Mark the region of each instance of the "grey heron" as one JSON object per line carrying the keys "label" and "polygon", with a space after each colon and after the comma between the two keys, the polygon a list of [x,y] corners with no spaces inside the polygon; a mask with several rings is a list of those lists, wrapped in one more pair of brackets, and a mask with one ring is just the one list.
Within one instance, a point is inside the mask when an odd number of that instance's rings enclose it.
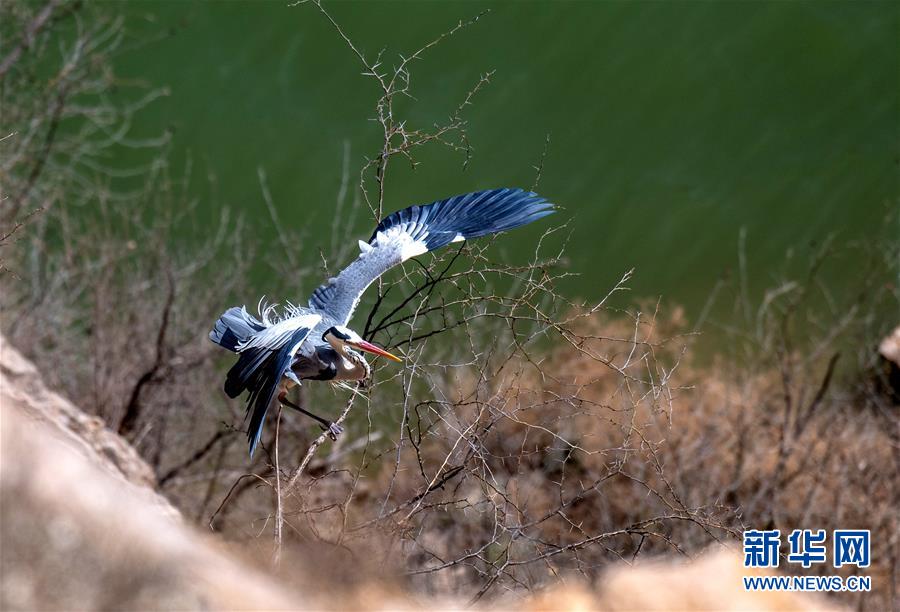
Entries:
{"label": "grey heron", "polygon": [[386,271],[406,260],[452,243],[509,230],[532,222],[554,212],[553,205],[535,193],[519,189],[503,188],[464,194],[423,205],[415,205],[393,213],[381,220],[368,242],[359,241],[360,255],[339,273],[314,291],[306,307],[289,304],[278,314],[274,306],[260,307],[260,319],[252,316],[245,307],[231,307],[217,320],[209,336],[213,342],[239,355],[237,362],[227,374],[224,389],[228,397],[235,398],[248,391],[247,411],[250,416],[248,434],[251,458],[259,442],[267,412],[276,397],[281,404],[297,410],[316,420],[333,440],[342,432],[339,426],[296,405],[287,398],[287,391],[304,380],[358,381],[370,378],[370,367],[360,351],[398,361],[402,359],[365,340],[347,326],[365,290]]}

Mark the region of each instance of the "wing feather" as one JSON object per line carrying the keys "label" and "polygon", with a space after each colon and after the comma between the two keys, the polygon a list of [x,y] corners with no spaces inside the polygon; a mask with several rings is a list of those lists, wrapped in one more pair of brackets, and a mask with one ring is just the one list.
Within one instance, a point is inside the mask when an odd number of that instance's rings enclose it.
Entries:
{"label": "wing feather", "polygon": [[310,308],[341,324],[348,323],[364,291],[386,271],[408,259],[454,242],[509,230],[526,224],[553,213],[553,205],[535,193],[518,189],[503,188],[460,195],[423,205],[414,205],[387,216],[378,225],[368,243],[369,248],[361,248],[361,254],[338,275],[316,289],[309,301]]}
{"label": "wing feather", "polygon": [[303,315],[287,318],[264,328],[250,336],[243,342],[239,343],[236,348],[238,353],[255,348],[264,348],[271,349],[280,348],[293,334],[299,328],[313,328],[321,319],[321,315],[312,313]]}

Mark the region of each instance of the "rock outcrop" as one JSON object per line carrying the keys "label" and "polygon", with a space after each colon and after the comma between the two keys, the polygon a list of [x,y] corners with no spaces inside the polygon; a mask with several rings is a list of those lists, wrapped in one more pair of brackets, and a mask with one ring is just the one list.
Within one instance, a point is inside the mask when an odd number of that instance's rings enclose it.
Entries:
{"label": "rock outcrop", "polygon": [[153,472],[124,440],[57,394],[45,389],[35,368],[5,342],[0,339],[0,467],[0,543],[0,610],[142,609],[295,609],[300,599],[269,577],[239,560],[215,540],[186,524],[167,500],[153,490]]}
{"label": "rock outcrop", "polygon": [[[63,438],[93,464],[115,477],[120,477],[131,483],[143,488],[153,488],[157,484],[152,470],[128,442],[107,428],[100,418],[87,415],[65,398],[45,387],[41,373],[0,335],[0,398],[4,407],[14,408],[30,419],[44,423],[59,436]],[[165,506],[169,503],[159,495],[155,502]]]}

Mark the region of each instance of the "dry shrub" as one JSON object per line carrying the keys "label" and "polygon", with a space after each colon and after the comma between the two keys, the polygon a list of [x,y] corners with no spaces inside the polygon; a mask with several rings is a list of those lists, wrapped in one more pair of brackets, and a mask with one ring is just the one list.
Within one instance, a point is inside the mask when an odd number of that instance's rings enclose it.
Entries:
{"label": "dry shrub", "polygon": [[[229,221],[227,213],[207,226],[183,191],[185,182],[173,182],[166,164],[159,160],[142,188],[128,204],[101,200],[99,208],[71,217],[65,211],[44,215],[37,223],[41,232],[24,235],[10,260],[14,266],[32,260],[38,281],[28,282],[7,276],[3,302],[5,334],[43,371],[45,382],[64,393],[87,412],[101,417],[115,431],[129,438],[157,471],[183,459],[182,445],[192,446],[205,438],[231,436],[229,431],[220,432],[219,422],[231,423],[238,415],[237,408],[208,392],[220,384],[216,364],[220,356],[205,338],[204,330],[222,302],[243,282],[246,271],[240,224]],[[213,269],[229,271],[216,284],[207,281]],[[64,236],[64,248],[48,242],[48,235]],[[172,246],[183,239],[186,247]]]}
{"label": "dry shrub", "polygon": [[[210,606],[232,609],[464,609],[461,600],[417,598],[398,584],[375,557],[366,562],[349,556],[344,549],[292,549],[284,558],[289,584],[277,582],[258,570],[267,563],[188,527],[162,497],[147,488],[145,474],[150,471],[123,439],[108,431],[84,428],[88,416],[43,385],[36,370],[0,338],[0,368],[3,421],[3,469],[0,475],[3,549],[0,558],[0,599],[5,609],[133,609]],[[743,570],[738,555],[729,551],[700,557],[695,563],[648,563],[637,569],[618,566],[605,575],[600,590],[580,582],[559,583],[522,601],[499,601],[500,606],[536,610],[707,609],[729,603],[732,609],[829,609],[823,601],[806,594],[745,592],[740,585]]]}
{"label": "dry shrub", "polygon": [[[837,321],[785,353],[778,347],[791,342],[784,316],[821,321],[820,314],[799,309],[789,291],[780,310],[770,300],[765,307],[775,313],[756,331],[753,361],[719,355],[708,364],[684,353],[686,321],[678,308],[669,320],[633,312],[629,318],[613,317],[605,310],[561,316],[560,339],[542,350],[516,350],[498,359],[497,345],[515,346],[499,327],[471,337],[492,339],[465,358],[457,342],[455,366],[421,357],[412,366],[420,380],[403,378],[402,414],[389,425],[381,416],[378,431],[386,434],[389,444],[359,440],[363,452],[349,455],[336,451],[315,463],[285,504],[291,540],[338,545],[365,557],[375,554],[404,568],[415,591],[477,598],[532,591],[573,573],[593,583],[610,564],[669,553],[693,557],[712,544],[739,544],[742,528],[813,529],[867,528],[872,530],[872,592],[835,595],[847,604],[879,609],[894,601],[897,576],[898,429],[896,409],[869,379],[874,353],[865,334],[884,305],[897,299],[889,286],[886,291],[863,292],[860,302],[843,310]],[[857,356],[839,370],[836,351]],[[830,564],[796,572],[830,574]],[[379,384],[369,402],[386,403]]]}
{"label": "dry shrub", "polygon": [[[102,417],[112,429],[129,436],[156,468],[176,460],[165,455],[174,448],[172,441],[216,435],[215,421],[232,419],[228,406],[216,398],[197,402],[216,381],[212,360],[219,356],[202,339],[202,332],[222,301],[244,281],[248,259],[240,225],[229,219],[226,211],[212,219],[204,218],[187,192],[192,179],[190,165],[172,172],[167,162],[168,133],[151,138],[135,137],[132,128],[136,115],[166,91],[124,78],[113,69],[112,58],[124,48],[124,19],[96,4],[75,1],[51,0],[43,3],[5,2],[0,5],[0,25],[4,47],[0,64],[0,100],[2,127],[0,138],[0,277],[3,332],[41,369],[45,381],[74,400],[85,412]],[[212,269],[224,271],[214,284],[208,281]],[[207,418],[198,421],[189,415],[201,409]]]}

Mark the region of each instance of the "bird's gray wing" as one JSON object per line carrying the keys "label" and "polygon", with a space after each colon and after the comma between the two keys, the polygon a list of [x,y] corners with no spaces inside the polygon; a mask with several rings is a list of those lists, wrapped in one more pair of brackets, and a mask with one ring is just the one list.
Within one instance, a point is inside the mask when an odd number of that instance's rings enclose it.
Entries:
{"label": "bird's gray wing", "polygon": [[529,223],[554,212],[552,204],[535,193],[518,189],[503,188],[460,195],[424,205],[415,205],[391,214],[382,220],[367,243],[360,241],[361,255],[336,276],[315,290],[309,301],[310,308],[344,325],[348,323],[362,295],[369,285],[389,269],[408,259],[451,243],[508,230]]}
{"label": "bird's gray wing", "polygon": [[[252,394],[261,384],[263,372],[272,365],[274,357],[288,345],[295,352],[309,333],[321,319],[321,315],[314,314],[288,318],[272,325],[265,326],[248,337],[237,345],[236,351],[239,355],[238,361],[228,372],[224,386],[224,390],[229,397],[235,398],[247,389]],[[282,373],[277,374],[276,383],[280,381]]]}

